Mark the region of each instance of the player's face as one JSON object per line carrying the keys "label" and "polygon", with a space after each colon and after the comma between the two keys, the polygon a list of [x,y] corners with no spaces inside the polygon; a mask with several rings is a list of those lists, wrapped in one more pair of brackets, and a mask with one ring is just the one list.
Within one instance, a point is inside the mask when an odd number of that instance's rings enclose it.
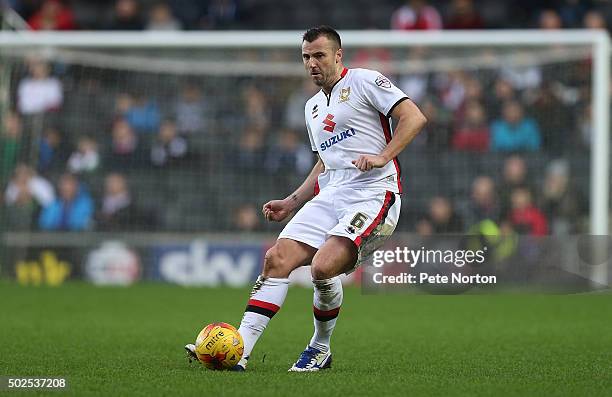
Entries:
{"label": "player's face", "polygon": [[311,42],[304,41],[302,45],[302,57],[306,71],[316,85],[322,87],[329,87],[333,85],[337,79],[338,70],[338,66],[341,60],[342,54],[342,49],[337,48],[333,41],[332,41],[325,36],[321,36]]}

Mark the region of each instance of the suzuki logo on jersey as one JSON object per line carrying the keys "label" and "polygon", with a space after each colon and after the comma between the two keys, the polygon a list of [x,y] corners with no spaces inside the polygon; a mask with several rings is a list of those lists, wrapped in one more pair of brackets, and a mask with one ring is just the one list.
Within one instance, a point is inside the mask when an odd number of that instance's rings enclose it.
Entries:
{"label": "suzuki logo on jersey", "polygon": [[324,130],[329,132],[333,132],[336,125],[336,123],[332,121],[334,117],[334,115],[330,114],[328,114],[322,123],[325,124]]}
{"label": "suzuki logo on jersey", "polygon": [[322,152],[334,145],[344,140],[356,135],[355,129],[351,128],[351,129],[344,131],[337,135],[333,136],[320,144],[321,153]]}

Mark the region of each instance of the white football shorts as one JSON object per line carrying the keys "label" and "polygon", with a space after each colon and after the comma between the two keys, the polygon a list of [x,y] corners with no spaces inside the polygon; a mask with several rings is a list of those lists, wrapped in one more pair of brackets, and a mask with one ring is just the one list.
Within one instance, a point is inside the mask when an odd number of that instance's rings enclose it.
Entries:
{"label": "white football shorts", "polygon": [[301,208],[284,228],[278,238],[287,238],[307,244],[315,248],[319,249],[330,236],[340,236],[348,238],[353,241],[358,248],[358,259],[355,267],[359,266],[364,261],[389,238],[395,229],[400,215],[401,200],[400,195],[386,190],[362,188],[352,188],[344,186],[327,186]]}

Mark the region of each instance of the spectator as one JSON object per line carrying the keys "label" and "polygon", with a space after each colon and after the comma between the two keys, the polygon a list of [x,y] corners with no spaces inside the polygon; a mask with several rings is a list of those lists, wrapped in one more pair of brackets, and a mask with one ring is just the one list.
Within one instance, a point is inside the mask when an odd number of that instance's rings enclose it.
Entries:
{"label": "spectator", "polygon": [[75,30],[74,17],[71,9],[60,1],[58,0],[44,0],[40,9],[27,21],[32,30]]}
{"label": "spectator", "polygon": [[6,189],[4,198],[7,205],[13,205],[22,198],[26,196],[31,197],[38,207],[45,207],[51,204],[55,199],[55,192],[53,186],[48,180],[41,176],[37,175],[33,168],[25,164],[19,164],[15,169],[14,175]]}
{"label": "spectator", "polygon": [[107,162],[111,167],[120,169],[126,167],[133,167],[138,161],[137,155],[138,141],[136,135],[127,121],[119,119],[113,124],[112,131],[112,138],[110,154],[110,161]]}
{"label": "spectator", "polygon": [[551,234],[556,235],[566,235],[579,233],[579,224],[585,208],[583,200],[577,192],[571,185],[570,180],[569,166],[567,162],[563,160],[556,160],[549,164],[547,171],[542,193],[542,198],[541,207],[546,217],[549,221]]}
{"label": "spectator", "polygon": [[294,130],[286,129],[280,132],[275,144],[273,144],[267,154],[265,165],[268,171],[273,174],[281,173],[285,173],[301,175],[306,175],[312,169],[313,163],[313,155],[310,147],[300,141],[298,136]]}
{"label": "spectator", "polygon": [[473,0],[453,0],[451,4],[451,9],[449,18],[445,26],[446,29],[485,29],[485,24],[481,16],[474,6]]}
{"label": "spectator", "polygon": [[132,203],[132,198],[128,188],[127,182],[124,176],[118,173],[111,173],[105,177],[104,192],[101,207],[96,215],[97,224],[97,228],[102,231],[119,231],[137,228],[141,223],[140,215]]}
{"label": "spectator", "polygon": [[504,104],[502,112],[502,118],[493,122],[491,126],[491,136],[492,134],[491,149],[495,151],[539,150],[541,142],[540,132],[537,123],[532,119],[524,116],[523,108],[517,101],[510,101]]}
{"label": "spectator", "polygon": [[500,207],[498,197],[495,190],[495,185],[493,179],[487,176],[479,176],[474,181],[472,185],[471,200],[465,209],[463,218],[465,220],[468,227],[485,220],[491,220],[495,222],[498,222],[500,218]]}
{"label": "spectator", "polygon": [[18,114],[13,111],[8,111],[3,118],[2,129],[0,136],[0,187],[4,186],[6,181],[12,173],[17,162],[21,158],[22,144],[22,123]]}
{"label": "spectator", "polygon": [[428,97],[422,102],[421,109],[428,121],[422,132],[416,138],[414,143],[418,146],[422,146],[426,145],[431,150],[436,151],[440,149],[444,149],[448,147],[450,136],[450,128],[453,114],[440,104],[435,98]]}
{"label": "spectator", "polygon": [[270,125],[270,121],[271,117],[270,112],[270,106],[268,105],[266,96],[262,91],[253,85],[250,85],[245,88],[242,93],[243,106],[244,110],[245,124],[249,128],[254,128],[263,132],[267,130]]}
{"label": "spectator", "polygon": [[93,205],[93,201],[89,194],[80,184],[76,176],[69,173],[61,175],[58,186],[59,197],[52,203],[44,208],[41,213],[39,221],[39,225],[42,230],[73,231],[78,231],[90,229],[94,209]]}
{"label": "spectator", "polygon": [[159,126],[161,118],[161,114],[157,105],[152,99],[148,98],[141,94],[130,95],[128,94],[122,94],[117,98],[116,107],[117,111],[121,117],[125,119],[136,132],[141,133],[151,133],[159,130]]}
{"label": "spectator", "polygon": [[135,0],[117,0],[114,9],[114,13],[106,27],[110,30],[123,30],[127,31],[134,30],[141,30],[145,27],[141,16],[139,3]]}
{"label": "spectator", "polygon": [[585,29],[600,30],[607,30],[607,23],[605,18],[601,12],[596,10],[591,10],[585,13],[582,24]]}
{"label": "spectator", "polygon": [[235,209],[234,213],[233,222],[233,227],[236,231],[241,232],[249,232],[260,231],[262,227],[260,220],[260,213],[253,205],[249,204],[244,204]]}
{"label": "spectator", "polygon": [[[429,89],[429,77],[426,71],[422,70],[417,72],[412,72],[401,75],[398,80],[398,87],[407,94],[407,96],[416,103],[419,104],[425,99]],[[421,64],[425,61],[427,54],[427,48],[425,47],[419,46],[410,48],[407,57],[407,61],[412,65],[417,65]]]}
{"label": "spectator", "polygon": [[62,135],[58,129],[54,127],[48,127],[44,129],[39,145],[38,171],[44,173],[60,170],[64,169],[67,157],[67,152]]}
{"label": "spectator", "polygon": [[568,151],[575,141],[573,136],[569,131],[573,131],[572,125],[574,125],[573,112],[564,104],[559,96],[558,90],[553,89],[552,83],[546,82],[538,91],[531,107],[531,111],[541,130],[543,147],[553,154],[561,154]]}
{"label": "spectator", "polygon": [[563,28],[562,20],[558,12],[552,9],[543,9],[540,14],[538,24],[539,29],[546,30],[558,30]]}
{"label": "spectator", "polygon": [[505,159],[502,172],[502,180],[499,192],[499,196],[501,200],[502,210],[502,218],[506,218],[511,208],[511,196],[513,191],[518,188],[525,187],[531,190],[528,181],[528,169],[524,158],[518,155],[512,155]]}
{"label": "spectator", "polygon": [[285,105],[285,125],[289,128],[296,131],[305,131],[305,121],[304,123],[305,111],[304,106],[305,102],[313,96],[319,89],[310,79],[303,79],[300,87],[291,93]]}
{"label": "spectator", "polygon": [[158,2],[152,6],[149,12],[149,17],[146,29],[148,30],[167,31],[177,31],[182,29],[181,22],[175,18],[169,5],[165,2]]}
{"label": "spectator", "polygon": [[398,30],[438,30],[443,28],[442,20],[440,15],[436,8],[428,4],[427,0],[408,0],[399,8],[394,11],[391,17],[391,29]]}
{"label": "spectator", "polygon": [[186,159],[188,152],[188,148],[186,139],[178,135],[174,121],[166,120],[162,124],[158,135],[153,143],[151,150],[151,161],[153,165],[161,167],[166,166],[178,165]]}
{"label": "spectator", "polygon": [[228,29],[235,27],[238,17],[238,5],[236,0],[211,0],[207,9],[206,14],[202,20],[202,27],[206,29],[214,29],[218,30],[223,29]]}
{"label": "spectator", "polygon": [[63,99],[62,85],[58,79],[50,76],[50,72],[49,65],[41,60],[31,60],[29,64],[30,77],[27,77],[19,82],[17,96],[18,101],[17,105],[19,112],[25,115],[41,113],[59,109],[62,105]]}
{"label": "spectator", "polygon": [[452,138],[452,146],[455,150],[466,151],[483,152],[487,151],[490,145],[490,133],[484,108],[478,101],[471,101],[466,104],[464,113],[465,113],[463,120],[455,125]]}
{"label": "spectator", "polygon": [[493,89],[493,97],[487,99],[487,109],[489,113],[489,121],[492,121],[502,116],[502,110],[504,103],[515,99],[516,96],[514,88],[510,82],[501,78],[500,78],[495,81]]}
{"label": "spectator", "polygon": [[72,153],[68,161],[68,170],[72,173],[77,174],[94,172],[98,169],[100,162],[100,157],[97,142],[92,138],[87,136],[83,136],[78,139],[77,150]]}
{"label": "spectator", "polygon": [[520,234],[525,234],[533,236],[542,236],[548,234],[548,227],[546,218],[542,212],[533,204],[531,191],[525,187],[520,187],[513,190],[511,196],[511,210],[509,214],[509,220],[514,230]]}
{"label": "spectator", "polygon": [[455,211],[449,199],[441,196],[436,196],[429,201],[429,211],[426,219],[430,222],[434,234],[442,234],[459,233],[463,232],[464,228],[463,222],[460,216]]}
{"label": "spectator", "polygon": [[240,138],[238,143],[233,150],[234,154],[230,155],[228,162],[232,166],[244,172],[256,172],[260,170],[265,158],[264,147],[263,131],[254,129],[242,132],[244,133]]}
{"label": "spectator", "polygon": [[[179,98],[177,98],[175,105],[176,123],[179,134],[184,135],[201,135],[207,132],[210,128],[210,121],[214,115],[214,110],[211,103],[204,98],[202,90],[195,82],[191,82],[184,85]],[[303,103],[302,105],[302,120],[303,118]]]}

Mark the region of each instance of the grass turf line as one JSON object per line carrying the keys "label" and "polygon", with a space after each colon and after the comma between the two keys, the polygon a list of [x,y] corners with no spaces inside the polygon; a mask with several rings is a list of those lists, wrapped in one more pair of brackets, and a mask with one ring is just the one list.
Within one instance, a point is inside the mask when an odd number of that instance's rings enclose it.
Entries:
{"label": "grass turf line", "polygon": [[[289,367],[306,345],[312,333],[312,290],[292,288],[285,303],[258,344],[246,373],[213,372],[187,362],[181,346],[193,340],[201,328],[210,322],[223,321],[238,325],[248,296],[248,289],[182,288],[168,285],[144,284],[128,288],[98,288],[75,282],[58,288],[26,288],[3,282],[0,288],[0,375],[21,376],[62,376],[68,378],[70,390],[60,395],[225,395],[360,395],[371,394],[429,396],[527,396],[605,396],[612,390],[612,295],[468,295],[454,296],[406,295],[362,295],[357,288],[346,288],[344,303],[332,341],[334,364],[332,370],[311,374],[286,373]],[[35,395],[31,391],[20,393],[11,391],[10,395]]]}

